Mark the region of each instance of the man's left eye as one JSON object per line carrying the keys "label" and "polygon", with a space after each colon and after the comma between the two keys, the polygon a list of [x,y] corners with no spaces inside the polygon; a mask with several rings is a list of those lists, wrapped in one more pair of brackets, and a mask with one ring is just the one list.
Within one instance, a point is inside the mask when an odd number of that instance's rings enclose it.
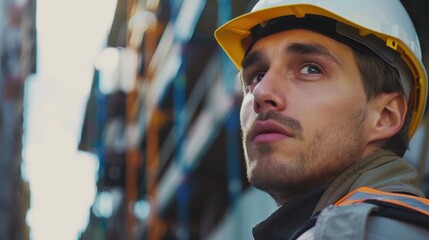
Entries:
{"label": "man's left eye", "polygon": [[312,65],[308,65],[304,67],[300,70],[301,75],[302,74],[320,74],[322,72],[318,66]]}

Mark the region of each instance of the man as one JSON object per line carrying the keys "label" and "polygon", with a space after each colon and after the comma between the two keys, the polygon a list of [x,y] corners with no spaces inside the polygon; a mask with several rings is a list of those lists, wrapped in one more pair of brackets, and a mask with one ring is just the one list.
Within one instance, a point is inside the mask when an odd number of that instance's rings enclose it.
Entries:
{"label": "man", "polygon": [[[354,220],[338,228],[325,222],[336,222],[328,215],[349,216],[357,221],[359,214],[364,220],[375,209],[382,212],[380,207],[366,204],[354,204],[359,207],[330,207],[349,193],[353,199],[356,188],[365,197],[375,193],[409,202],[407,195],[424,197],[417,185],[416,172],[402,157],[407,149],[409,140],[416,130],[422,118],[427,96],[427,75],[421,60],[421,52],[417,35],[410,19],[400,2],[395,0],[363,0],[357,1],[335,0],[260,0],[251,12],[230,21],[218,29],[215,34],[217,40],[239,70],[244,93],[240,116],[248,178],[251,184],[271,195],[281,208],[253,229],[255,239],[288,239],[302,235],[322,238],[323,228],[341,234],[332,239],[355,235]],[[357,235],[362,237],[377,236],[381,239],[393,237],[379,231],[380,227],[367,227],[363,224]],[[400,230],[409,237],[409,230]],[[398,196],[389,193],[406,193]],[[315,231],[312,227],[317,220]],[[358,187],[371,187],[366,190]]]}

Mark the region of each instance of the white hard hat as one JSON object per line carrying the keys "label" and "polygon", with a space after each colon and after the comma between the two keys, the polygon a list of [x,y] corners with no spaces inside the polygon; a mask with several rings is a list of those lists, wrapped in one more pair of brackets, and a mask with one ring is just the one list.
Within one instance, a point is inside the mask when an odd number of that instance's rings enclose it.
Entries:
{"label": "white hard hat", "polygon": [[364,45],[376,53],[398,70],[405,91],[408,98],[409,108],[412,112],[409,133],[410,138],[414,134],[423,117],[427,95],[427,76],[422,61],[421,50],[418,37],[412,22],[404,7],[398,0],[274,0],[261,0],[254,7],[251,12],[240,16],[228,22],[216,30],[215,37],[220,45],[238,69],[242,68],[241,63],[249,47],[260,38],[272,33],[268,31],[259,36],[253,33],[261,31],[268,24],[277,24],[276,31],[282,31],[303,25],[311,30],[325,32],[319,29],[330,22],[334,22],[334,34],[348,43],[356,42]]}

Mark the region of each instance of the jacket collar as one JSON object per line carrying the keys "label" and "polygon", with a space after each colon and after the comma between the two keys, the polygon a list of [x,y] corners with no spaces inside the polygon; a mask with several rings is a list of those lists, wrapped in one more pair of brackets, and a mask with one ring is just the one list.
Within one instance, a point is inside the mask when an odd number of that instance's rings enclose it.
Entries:
{"label": "jacket collar", "polygon": [[417,172],[408,162],[394,154],[392,151],[384,150],[379,150],[369,155],[349,168],[336,178],[325,192],[318,203],[313,213],[317,213],[327,206],[336,202],[348,193],[359,187],[365,186],[375,188],[383,191],[407,193],[418,196],[424,196],[422,192],[419,190],[417,182]]}

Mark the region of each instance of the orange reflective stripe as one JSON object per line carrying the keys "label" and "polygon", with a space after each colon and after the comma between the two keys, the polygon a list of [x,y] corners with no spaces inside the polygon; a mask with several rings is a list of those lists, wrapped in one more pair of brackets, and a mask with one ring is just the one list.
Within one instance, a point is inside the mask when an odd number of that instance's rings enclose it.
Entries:
{"label": "orange reflective stripe", "polygon": [[361,203],[366,200],[376,200],[380,201],[387,202],[409,208],[429,216],[429,199],[427,199],[410,195],[395,193],[391,193],[377,190],[372,188],[366,187],[361,187],[351,192],[344,197],[335,204],[337,206],[345,205],[349,205],[357,203]]}

